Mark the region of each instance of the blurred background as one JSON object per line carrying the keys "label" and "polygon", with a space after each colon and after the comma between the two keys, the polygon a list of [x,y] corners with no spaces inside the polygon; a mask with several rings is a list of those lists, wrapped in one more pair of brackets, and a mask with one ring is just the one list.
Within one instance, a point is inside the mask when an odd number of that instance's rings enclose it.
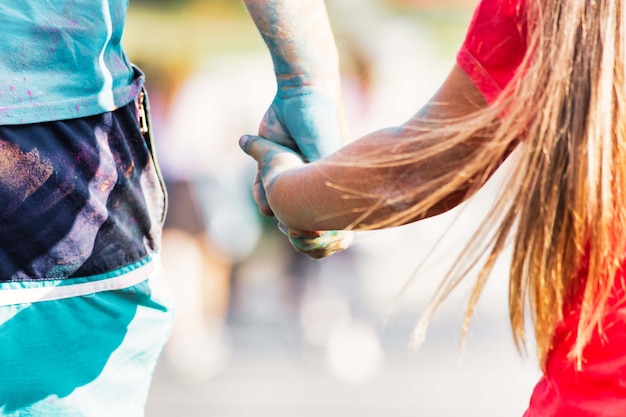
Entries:
{"label": "blurred background", "polygon": [[[460,287],[441,308],[429,328],[424,344],[417,350],[410,347],[413,329],[444,273],[489,208],[503,174],[499,172],[475,198],[450,213],[415,224],[386,231],[358,233],[350,250],[316,262],[295,252],[278,230],[274,219],[259,216],[250,193],[256,165],[238,149],[237,140],[243,133],[256,133],[259,121],[274,96],[275,86],[270,56],[242,4],[236,0],[132,0],[124,43],[130,58],[146,72],[158,156],[170,197],[170,208],[163,239],[163,260],[178,307],[178,318],[157,370],[148,403],[147,417],[184,416],[248,417],[369,416],[478,416],[521,417],[539,373],[531,340],[524,355],[519,354],[512,342],[507,310],[507,263],[497,264],[463,342],[461,332],[469,285]],[[326,1],[339,48],[346,106],[353,136],[406,121],[433,94],[451,68],[477,0],[330,0]]]}

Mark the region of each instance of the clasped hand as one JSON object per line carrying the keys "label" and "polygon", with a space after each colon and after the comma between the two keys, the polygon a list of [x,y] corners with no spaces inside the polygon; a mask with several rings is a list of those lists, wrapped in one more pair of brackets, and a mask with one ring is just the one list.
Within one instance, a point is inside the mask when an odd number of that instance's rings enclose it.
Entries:
{"label": "clasped hand", "polygon": [[[254,199],[263,215],[270,216],[274,215],[266,194],[266,186],[270,186],[277,176],[289,169],[304,165],[308,161],[313,161],[331,153],[340,147],[346,130],[340,111],[340,101],[337,94],[328,94],[308,88],[307,91],[293,92],[287,98],[277,95],[263,118],[259,128],[259,136],[246,135],[241,138],[240,147],[257,161],[258,169],[253,188]],[[314,258],[324,258],[347,248],[352,241],[352,231],[305,231],[292,228],[278,219],[280,230],[285,234],[296,251]],[[255,147],[248,146],[255,142]]]}

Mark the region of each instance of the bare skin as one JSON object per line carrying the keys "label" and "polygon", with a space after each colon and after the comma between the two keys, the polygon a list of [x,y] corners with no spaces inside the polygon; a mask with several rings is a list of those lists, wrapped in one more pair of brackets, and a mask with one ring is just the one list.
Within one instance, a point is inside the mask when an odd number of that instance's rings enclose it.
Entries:
{"label": "bare skin", "polygon": [[[472,139],[448,151],[435,160],[427,159],[407,167],[364,168],[339,163],[348,159],[359,160],[359,156],[381,149],[390,149],[390,145],[416,133],[408,127],[438,119],[447,119],[466,115],[488,105],[483,97],[461,68],[455,65],[440,89],[416,115],[401,126],[384,129],[368,134],[346,146],[329,156],[313,163],[307,163],[297,154],[286,148],[257,136],[243,136],[240,142],[241,148],[258,162],[264,188],[264,195],[255,194],[257,202],[268,201],[273,212],[279,220],[290,228],[305,230],[340,230],[350,227],[358,230],[372,223],[385,218],[407,207],[391,205],[373,212],[367,219],[367,223],[358,222],[365,206],[375,204],[382,193],[390,199],[440,174],[442,162],[447,166],[457,160],[460,152],[467,152],[477,145]],[[467,190],[457,190],[442,200],[427,215],[435,215],[448,210],[468,198]],[[346,190],[352,193],[360,198],[346,198]],[[436,190],[426,190],[423,195]]]}
{"label": "bare skin", "polygon": [[[273,61],[277,84],[277,93],[260,124],[258,134],[274,142],[292,149],[308,161],[315,161],[339,149],[348,136],[341,97],[339,69],[337,51],[323,0],[300,0],[292,2],[281,0],[243,0],[269,51]],[[343,232],[306,232],[297,228],[280,227],[297,251],[315,258],[324,257],[347,248],[351,241],[351,234]],[[265,198],[259,174],[254,185],[255,198],[262,213],[269,216],[274,215]]]}

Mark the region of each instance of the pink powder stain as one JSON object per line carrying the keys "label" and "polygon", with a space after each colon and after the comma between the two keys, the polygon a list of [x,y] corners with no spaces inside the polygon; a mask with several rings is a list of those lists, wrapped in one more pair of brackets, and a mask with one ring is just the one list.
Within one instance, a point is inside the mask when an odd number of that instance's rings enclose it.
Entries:
{"label": "pink powder stain", "polygon": [[131,95],[136,96],[138,95],[140,88],[140,86],[133,84],[131,87]]}
{"label": "pink powder stain", "polygon": [[126,62],[118,56],[117,55],[114,59],[115,65],[121,69],[126,69],[128,66]]}

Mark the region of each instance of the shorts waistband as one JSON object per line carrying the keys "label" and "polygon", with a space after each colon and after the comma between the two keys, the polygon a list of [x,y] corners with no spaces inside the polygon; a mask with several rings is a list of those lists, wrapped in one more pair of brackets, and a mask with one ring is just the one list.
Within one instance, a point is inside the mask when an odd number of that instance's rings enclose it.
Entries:
{"label": "shorts waistband", "polygon": [[148,279],[156,269],[159,257],[151,256],[136,263],[118,269],[108,273],[94,276],[71,279],[55,280],[12,282],[0,284],[0,306],[58,300],[68,298],[87,295],[104,291],[118,290],[134,286]]}

